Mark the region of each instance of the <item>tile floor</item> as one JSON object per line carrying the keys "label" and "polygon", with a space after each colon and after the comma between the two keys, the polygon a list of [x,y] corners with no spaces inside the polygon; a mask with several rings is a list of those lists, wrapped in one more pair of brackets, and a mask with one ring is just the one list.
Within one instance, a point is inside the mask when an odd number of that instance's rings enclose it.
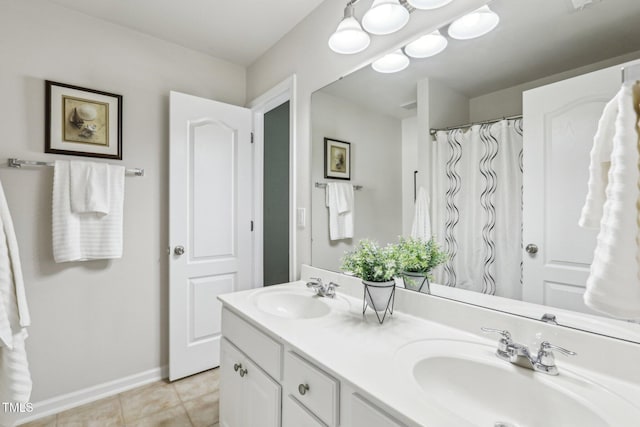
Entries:
{"label": "tile floor", "polygon": [[78,407],[23,425],[22,427],[116,427],[122,426],[133,427],[218,427],[219,407],[219,369],[213,369],[172,383],[161,381]]}

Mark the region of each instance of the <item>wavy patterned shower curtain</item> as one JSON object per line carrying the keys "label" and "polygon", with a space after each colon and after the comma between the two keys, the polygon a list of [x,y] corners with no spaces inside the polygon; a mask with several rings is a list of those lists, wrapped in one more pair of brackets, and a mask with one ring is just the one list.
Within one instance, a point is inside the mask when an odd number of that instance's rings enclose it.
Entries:
{"label": "wavy patterned shower curtain", "polygon": [[436,273],[436,282],[446,285],[509,298],[521,299],[522,245],[522,119],[506,120],[491,124],[475,125],[465,131],[459,129],[438,132],[432,146],[432,206],[435,237],[449,255],[449,261]]}

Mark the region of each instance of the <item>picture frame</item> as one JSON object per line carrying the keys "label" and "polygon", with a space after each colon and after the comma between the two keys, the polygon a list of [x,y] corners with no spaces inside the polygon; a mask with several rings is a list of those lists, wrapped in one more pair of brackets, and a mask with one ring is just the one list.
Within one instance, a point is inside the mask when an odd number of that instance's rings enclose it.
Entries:
{"label": "picture frame", "polygon": [[324,137],[324,177],[327,178],[347,180],[351,180],[351,170],[350,166],[351,162],[350,147],[350,143],[345,141]]}
{"label": "picture frame", "polygon": [[101,158],[122,160],[122,110],[123,96],[102,91],[46,80],[45,85],[45,153],[70,155]]}

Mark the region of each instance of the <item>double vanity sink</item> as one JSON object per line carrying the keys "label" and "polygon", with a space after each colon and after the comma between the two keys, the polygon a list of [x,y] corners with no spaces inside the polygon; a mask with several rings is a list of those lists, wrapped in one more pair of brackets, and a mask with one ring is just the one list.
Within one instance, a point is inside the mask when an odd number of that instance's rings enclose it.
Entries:
{"label": "double vanity sink", "polygon": [[[362,316],[362,301],[339,292],[332,298],[319,297],[301,281],[290,284],[222,296],[223,306],[283,346],[285,372],[271,376],[282,385],[283,426],[324,425],[359,427],[416,426],[579,426],[583,427],[635,425],[640,419],[638,394],[628,397],[629,384],[620,385],[619,380],[596,374],[571,365],[571,360],[558,361],[559,374],[554,376],[517,366],[496,356],[497,341],[483,336],[478,325],[477,331],[465,331],[397,311],[380,326],[372,312]],[[335,417],[323,417],[305,406],[305,386],[311,395],[315,386],[304,383],[287,388],[287,354],[304,361],[333,380],[339,389]],[[298,405],[318,424],[303,422],[286,414],[288,398]]]}

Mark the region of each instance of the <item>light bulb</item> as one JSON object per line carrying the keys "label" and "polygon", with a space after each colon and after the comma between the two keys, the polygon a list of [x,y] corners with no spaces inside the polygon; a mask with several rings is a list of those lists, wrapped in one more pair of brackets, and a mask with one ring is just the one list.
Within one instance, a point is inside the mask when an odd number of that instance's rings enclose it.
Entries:
{"label": "light bulb", "polygon": [[392,73],[401,71],[408,67],[410,61],[408,57],[399,49],[382,57],[372,63],[372,68],[376,71],[383,73]]}
{"label": "light bulb", "polygon": [[407,45],[404,50],[407,55],[414,58],[425,58],[433,56],[443,51],[447,47],[448,43],[447,39],[437,30],[429,34],[424,35]]}
{"label": "light bulb", "polygon": [[335,32],[330,37],[328,42],[329,46],[334,52],[342,54],[354,54],[364,50],[370,45],[370,37],[362,28],[354,16],[354,6],[350,4],[345,8],[343,20],[339,24]]}
{"label": "light bulb", "polygon": [[485,5],[477,10],[454,21],[449,27],[448,33],[453,38],[463,40],[472,39],[486,34],[494,29],[498,24],[500,19],[498,15]]}
{"label": "light bulb", "polygon": [[409,13],[407,9],[400,4],[399,0],[374,0],[373,4],[363,17],[362,24],[365,30],[371,34],[380,35],[384,35],[393,33],[399,30],[405,26],[409,20]]}

